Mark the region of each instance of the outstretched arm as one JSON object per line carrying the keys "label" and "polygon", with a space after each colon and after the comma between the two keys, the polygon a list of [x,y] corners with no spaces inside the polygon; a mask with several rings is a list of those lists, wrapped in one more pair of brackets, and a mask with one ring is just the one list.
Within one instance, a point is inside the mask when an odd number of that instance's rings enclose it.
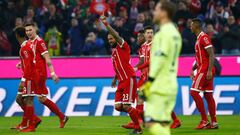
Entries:
{"label": "outstretched arm", "polygon": [[106,27],[110,34],[114,37],[118,44],[119,43],[121,45],[122,45],[124,41],[123,41],[122,37],[119,36],[119,35],[108,23],[105,16],[103,14],[101,17],[100,15],[100,19],[102,22]]}

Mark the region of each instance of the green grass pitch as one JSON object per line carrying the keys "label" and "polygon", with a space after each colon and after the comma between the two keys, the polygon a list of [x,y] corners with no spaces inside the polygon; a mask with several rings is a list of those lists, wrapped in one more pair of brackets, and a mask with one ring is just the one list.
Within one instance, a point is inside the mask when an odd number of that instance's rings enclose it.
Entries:
{"label": "green grass pitch", "polygon": [[[17,135],[21,134],[34,135],[128,135],[130,131],[120,127],[121,124],[125,124],[129,121],[129,117],[125,116],[114,117],[108,116],[101,117],[70,117],[69,121],[64,129],[58,129],[58,117],[42,117],[42,122],[35,133],[20,133],[16,131],[10,129],[10,127],[18,123],[21,119],[21,117],[0,117],[0,135]],[[232,116],[218,116],[218,121],[221,129],[215,130],[196,130],[192,129],[199,123],[200,116],[179,116],[182,121],[182,125],[180,128],[172,130],[172,135],[240,135],[240,115],[234,115]],[[143,135],[148,135],[148,132],[145,130]]]}

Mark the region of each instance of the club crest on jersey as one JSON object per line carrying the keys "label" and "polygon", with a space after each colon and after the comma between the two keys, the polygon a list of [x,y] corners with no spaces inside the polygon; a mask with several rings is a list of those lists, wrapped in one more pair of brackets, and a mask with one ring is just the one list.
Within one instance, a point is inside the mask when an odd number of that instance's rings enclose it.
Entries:
{"label": "club crest on jersey", "polygon": [[41,45],[44,50],[47,50],[46,46],[43,42]]}
{"label": "club crest on jersey", "polygon": [[28,55],[27,51],[24,51],[24,54],[27,59],[28,57]]}
{"label": "club crest on jersey", "polygon": [[204,37],[203,39],[206,44],[209,44],[209,41],[207,37]]}

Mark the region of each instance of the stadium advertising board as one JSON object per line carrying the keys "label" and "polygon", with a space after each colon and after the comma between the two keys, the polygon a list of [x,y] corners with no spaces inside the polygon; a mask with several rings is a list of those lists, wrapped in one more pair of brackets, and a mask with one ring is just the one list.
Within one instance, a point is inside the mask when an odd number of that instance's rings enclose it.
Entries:
{"label": "stadium advertising board", "polygon": [[[107,72],[112,72],[111,65],[108,65],[111,67],[99,66],[95,66],[93,67],[81,67],[83,63],[79,65],[79,67],[73,67],[75,71],[88,70],[83,68],[91,68],[105,70],[104,68],[107,68],[106,75],[102,77],[93,71],[95,73],[88,72],[91,76],[75,76],[69,77],[70,69],[63,68],[66,66],[69,67],[70,60],[66,58],[65,62],[61,64],[61,67],[56,66],[59,60],[63,61],[64,59],[54,59],[54,63],[59,73],[60,68],[68,70],[65,77],[61,70],[61,77],[63,77],[58,84],[54,84],[52,80],[48,79],[47,81],[47,85],[50,91],[49,97],[55,102],[66,115],[73,116],[93,116],[112,115],[116,116],[121,115],[126,115],[113,110],[114,102],[114,95],[115,89],[110,87],[112,73]],[[219,59],[223,67],[223,72],[225,76],[216,77],[214,85],[214,97],[216,98],[217,106],[217,114],[229,115],[236,114],[240,114],[240,78],[238,58],[236,57],[224,57]],[[6,73],[1,73],[0,78],[0,116],[14,116],[21,115],[22,112],[20,107],[16,104],[15,99],[19,82],[18,75],[7,77],[2,75]],[[179,73],[181,77],[178,78],[179,86],[177,102],[175,109],[176,113],[179,114],[188,115],[197,114],[196,106],[191,97],[189,91],[192,82],[187,76],[188,74]],[[35,111],[37,115],[44,116],[52,115],[49,110],[35,100]],[[191,57],[182,57],[180,60],[180,69],[191,65],[194,59]],[[224,63],[225,59],[231,59],[234,65],[227,65],[233,69],[230,71],[225,71],[227,68]],[[5,65],[14,65],[17,60],[11,59],[12,60],[0,60],[1,62],[5,61]],[[98,61],[99,59],[95,58],[91,59],[87,58],[86,62],[92,62],[92,60]],[[189,62],[185,64],[181,63],[182,59],[188,59]],[[16,73],[20,75],[19,71],[15,67],[8,70],[17,71]],[[100,58],[101,60],[108,59],[108,64],[112,64],[109,58]],[[227,63],[231,62],[230,60],[226,60]],[[234,73],[233,68],[237,68]],[[80,59],[71,59],[71,60],[78,60]],[[80,61],[85,60],[81,58]],[[235,63],[233,62],[235,58]],[[12,71],[5,71],[10,72]]]}

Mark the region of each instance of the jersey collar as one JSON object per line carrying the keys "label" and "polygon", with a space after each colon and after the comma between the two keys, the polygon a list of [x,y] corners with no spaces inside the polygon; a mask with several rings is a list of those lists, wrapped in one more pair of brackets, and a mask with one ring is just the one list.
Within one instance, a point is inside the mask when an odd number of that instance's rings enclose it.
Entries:
{"label": "jersey collar", "polygon": [[197,37],[197,40],[203,33],[203,31],[201,31]]}
{"label": "jersey collar", "polygon": [[147,44],[147,40],[145,43],[147,45],[151,45],[152,43],[152,41],[148,43]]}
{"label": "jersey collar", "polygon": [[30,41],[32,42],[36,40],[39,36],[37,34],[36,37],[32,40]]}
{"label": "jersey collar", "polygon": [[24,41],[21,45],[21,47],[25,46],[27,41]]}

